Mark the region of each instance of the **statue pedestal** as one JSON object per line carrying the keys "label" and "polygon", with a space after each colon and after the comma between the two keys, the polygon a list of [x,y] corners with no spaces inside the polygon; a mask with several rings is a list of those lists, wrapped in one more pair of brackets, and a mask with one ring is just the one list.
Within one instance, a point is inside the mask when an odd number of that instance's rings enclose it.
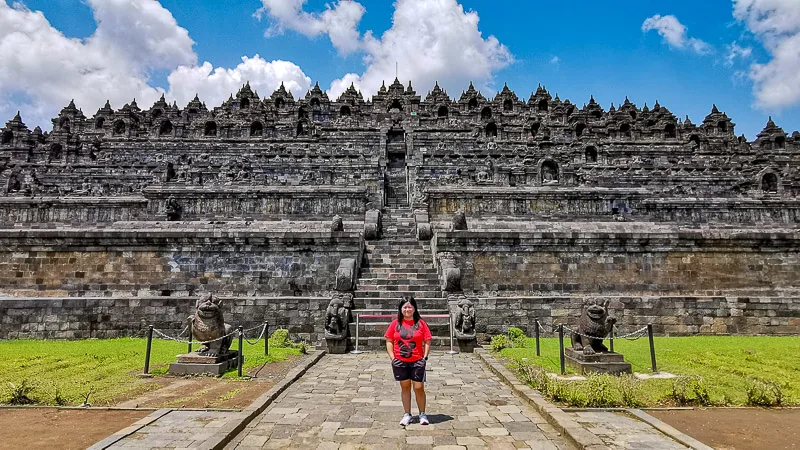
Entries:
{"label": "statue pedestal", "polygon": [[631,363],[625,362],[622,354],[609,352],[605,353],[598,353],[591,355],[584,355],[582,351],[576,351],[572,348],[566,348],[564,351],[566,364],[576,369],[582,374],[599,373],[604,373],[618,375],[628,373],[632,373]]}
{"label": "statue pedestal", "polygon": [[178,361],[170,364],[169,374],[176,375],[185,375],[208,374],[216,376],[220,376],[228,370],[238,367],[238,351],[229,351],[226,354],[214,357],[201,355],[195,352],[186,354],[177,355]]}
{"label": "statue pedestal", "polygon": [[349,340],[345,338],[329,337],[326,336],[325,338],[327,349],[328,354],[343,354],[347,353],[347,348]]}
{"label": "statue pedestal", "polygon": [[470,338],[456,338],[458,345],[459,352],[464,353],[473,353],[477,345],[477,339],[474,337]]}

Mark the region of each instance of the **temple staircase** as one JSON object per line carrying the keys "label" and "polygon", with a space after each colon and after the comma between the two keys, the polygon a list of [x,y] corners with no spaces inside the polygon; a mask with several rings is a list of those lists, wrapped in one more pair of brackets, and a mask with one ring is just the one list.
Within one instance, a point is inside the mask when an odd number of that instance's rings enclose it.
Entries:
{"label": "temple staircase", "polygon": [[[442,296],[437,271],[433,264],[430,244],[416,239],[416,232],[412,209],[407,207],[386,208],[382,211],[381,228],[381,240],[367,242],[354,296],[356,308],[352,313],[371,314],[396,314],[399,299],[403,296],[412,295],[417,301],[421,314],[443,315],[448,313],[447,302]],[[387,326],[371,326],[363,324],[371,322],[388,323],[391,319],[370,320],[363,322],[359,330],[361,338],[360,345],[374,348],[383,345],[382,336]],[[449,345],[449,328],[447,319],[432,319],[427,321],[434,336],[434,345],[440,347]],[[351,336],[355,336],[354,324],[351,324]]]}

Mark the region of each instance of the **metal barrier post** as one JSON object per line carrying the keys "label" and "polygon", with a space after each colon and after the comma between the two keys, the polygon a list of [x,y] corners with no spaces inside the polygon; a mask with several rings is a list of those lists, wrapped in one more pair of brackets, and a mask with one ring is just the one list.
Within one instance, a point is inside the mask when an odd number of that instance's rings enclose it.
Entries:
{"label": "metal barrier post", "polygon": [[145,360],[144,370],[143,374],[149,374],[150,359],[153,331],[154,326],[150,325],[147,332],[147,340]]}
{"label": "metal barrier post", "polygon": [[612,323],[610,330],[610,352],[614,353],[614,324]]}
{"label": "metal barrier post", "polygon": [[454,340],[454,326],[452,313],[449,318],[450,330],[450,350],[445,353],[452,355],[458,354],[459,352],[454,350],[453,342]]}
{"label": "metal barrier post", "polygon": [[360,354],[365,352],[359,350],[359,332],[360,314],[356,314],[355,340],[355,348],[349,353],[354,354]]}
{"label": "metal barrier post", "polygon": [[243,349],[243,326],[240,325],[238,328],[238,353],[237,357],[238,361],[238,377],[242,377],[243,353],[242,355]]}
{"label": "metal barrier post", "polygon": [[540,356],[540,327],[538,317],[536,317],[534,322],[535,326],[535,340],[536,352],[536,356]]}
{"label": "metal barrier post", "polygon": [[269,326],[267,321],[265,321],[264,324],[264,331],[265,351],[265,355],[269,355],[269,341],[268,343],[269,335]]}
{"label": "metal barrier post", "polygon": [[560,365],[561,375],[565,375],[565,365],[564,342],[564,328],[563,324],[559,324],[558,331],[559,335],[560,359]]}
{"label": "metal barrier post", "polygon": [[647,331],[649,340],[649,344],[651,357],[652,373],[658,373],[656,361],[656,357],[654,347],[654,343],[653,330],[652,323],[647,323]]}
{"label": "metal barrier post", "polygon": [[193,336],[192,329],[193,321],[193,317],[190,316],[187,320],[188,320],[188,348],[187,353],[191,353],[192,351],[192,344]]}

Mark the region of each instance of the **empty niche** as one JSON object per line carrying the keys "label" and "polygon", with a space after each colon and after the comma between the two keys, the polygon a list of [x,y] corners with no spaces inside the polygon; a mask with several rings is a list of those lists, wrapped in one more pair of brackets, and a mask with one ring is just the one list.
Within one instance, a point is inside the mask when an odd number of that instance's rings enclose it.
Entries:
{"label": "empty niche", "polygon": [[559,178],[559,172],[558,165],[554,161],[548,160],[542,164],[541,169],[541,180],[542,184],[548,184],[557,183]]}
{"label": "empty niche", "polygon": [[720,133],[727,133],[728,131],[728,124],[727,122],[723,120],[718,122],[717,126]]}
{"label": "empty niche", "polygon": [[539,131],[541,124],[537,122],[531,125],[531,135],[532,137],[536,137]]}
{"label": "empty niche", "polygon": [[487,120],[492,118],[492,111],[490,107],[486,107],[482,109],[481,114],[481,119]]}
{"label": "empty niche", "polygon": [[285,103],[285,101],[280,97],[278,97],[275,101],[275,106],[277,109],[281,109],[284,107]]}
{"label": "empty niche", "polygon": [[575,130],[575,136],[577,137],[581,137],[583,134],[586,128],[586,125],[582,123],[580,123],[576,125]]}
{"label": "empty niche", "polygon": [[2,137],[0,141],[1,144],[2,142],[2,145],[7,145],[12,143],[13,141],[13,134],[12,132],[7,130],[2,133]]}
{"label": "empty niche", "polygon": [[403,107],[401,101],[398,99],[394,99],[391,104],[389,108],[390,112],[392,110],[397,110],[402,111],[403,109]]}
{"label": "empty niche", "polygon": [[588,163],[596,163],[598,155],[597,154],[597,150],[594,146],[590,146],[586,148],[585,153],[585,161]]}
{"label": "empty niche", "polygon": [[478,106],[478,102],[476,98],[474,97],[468,101],[468,106],[469,110],[473,110],[477,108]]}
{"label": "empty niche", "polygon": [[493,122],[488,124],[487,124],[485,129],[486,137],[497,137],[498,132],[497,125]]}
{"label": "empty niche", "polygon": [[101,117],[95,121],[95,129],[97,130],[101,130],[103,127],[105,123],[105,118]]}
{"label": "empty niche", "polygon": [[504,113],[505,112],[513,112],[513,103],[511,99],[506,99],[503,104]]}
{"label": "empty niche", "polygon": [[122,120],[118,120],[114,123],[113,130],[113,134],[116,135],[123,135],[126,131],[126,123]]}
{"label": "empty niche", "polygon": [[343,105],[340,109],[340,116],[343,117],[349,117],[351,114],[351,110],[349,106],[345,105]]}
{"label": "empty niche", "polygon": [[777,136],[775,140],[775,148],[778,149],[784,149],[785,147],[786,140],[784,136]]}
{"label": "empty niche", "polygon": [[770,193],[778,193],[778,178],[776,174],[772,173],[765,173],[762,178],[762,188],[763,192]]}
{"label": "empty niche", "polygon": [[448,116],[448,112],[449,114],[448,108],[445,106],[440,106],[438,109],[437,113],[438,117],[443,118],[449,117]]}
{"label": "empty niche", "polygon": [[676,138],[677,136],[676,128],[675,124],[667,124],[664,131],[665,138],[672,139]]}
{"label": "empty niche", "polygon": [[248,109],[250,106],[250,100],[247,98],[242,98],[240,101],[240,109]]}
{"label": "empty niche", "polygon": [[164,136],[171,135],[173,131],[173,124],[168,120],[165,121],[161,123],[159,130],[159,136]]}
{"label": "empty niche", "polygon": [[204,131],[204,136],[211,137],[216,136],[217,134],[217,125],[214,121],[210,121],[205,124]]}
{"label": "empty niche", "polygon": [[689,141],[691,146],[695,148],[699,148],[700,146],[700,139],[698,135],[691,135]]}
{"label": "empty niche", "polygon": [[310,101],[310,104],[312,108],[319,108],[320,106],[320,101],[317,97],[313,97]]}
{"label": "empty niche", "polygon": [[630,124],[625,123],[620,126],[619,131],[622,137],[630,138],[632,136]]}
{"label": "empty niche", "polygon": [[251,123],[250,132],[250,136],[262,136],[263,134],[264,128],[262,123],[258,121]]}
{"label": "empty niche", "polygon": [[538,112],[547,112],[548,110],[548,103],[546,100],[542,100],[538,102],[537,107]]}

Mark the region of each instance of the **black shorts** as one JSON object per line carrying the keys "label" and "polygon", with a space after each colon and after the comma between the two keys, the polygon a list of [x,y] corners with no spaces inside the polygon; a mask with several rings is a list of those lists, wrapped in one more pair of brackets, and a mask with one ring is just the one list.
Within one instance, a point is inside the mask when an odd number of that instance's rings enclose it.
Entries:
{"label": "black shorts", "polygon": [[403,362],[396,358],[392,360],[392,366],[394,377],[396,381],[403,381],[411,379],[412,381],[419,382],[426,382],[426,363],[425,359],[421,359],[415,362]]}

